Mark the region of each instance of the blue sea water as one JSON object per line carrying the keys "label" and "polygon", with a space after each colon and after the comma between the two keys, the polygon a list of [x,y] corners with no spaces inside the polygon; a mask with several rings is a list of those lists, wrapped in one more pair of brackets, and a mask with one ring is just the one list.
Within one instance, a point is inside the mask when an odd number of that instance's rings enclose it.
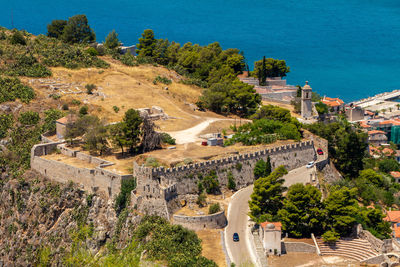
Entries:
{"label": "blue sea water", "polygon": [[167,38],[181,43],[190,42],[203,45],[216,41],[220,42],[223,48],[238,48],[243,51],[250,66],[263,56],[285,59],[291,70],[287,78],[289,84],[303,84],[308,79],[312,87],[322,95],[340,97],[346,101],[367,97],[381,92],[400,88],[400,0],[304,0],[300,1],[288,0],[254,0],[242,1],[204,0],[200,1],[182,0],[163,1],[159,0],[144,0],[140,1],[124,0],[71,0],[67,1],[53,0],[0,0],[0,25],[10,28],[14,27],[26,30],[35,34],[46,33],[46,25],[54,19],[65,19],[76,14],[86,14],[99,42],[113,29],[117,31],[121,40],[126,44],[136,44],[138,38],[144,29],[154,29],[157,38]]}

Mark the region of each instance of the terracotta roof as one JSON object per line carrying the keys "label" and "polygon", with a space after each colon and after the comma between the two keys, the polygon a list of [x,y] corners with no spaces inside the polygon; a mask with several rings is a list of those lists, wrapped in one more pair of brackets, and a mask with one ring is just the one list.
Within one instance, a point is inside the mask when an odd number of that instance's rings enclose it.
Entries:
{"label": "terracotta roof", "polygon": [[375,113],[367,110],[367,111],[364,112],[368,115],[372,115],[371,116],[375,115]]}
{"label": "terracotta roof", "polygon": [[360,124],[361,127],[364,128],[369,128],[372,126],[368,125],[369,124],[365,121],[361,121]]}
{"label": "terracotta roof", "polygon": [[341,105],[345,103],[341,100],[342,99],[336,98],[324,97],[321,101],[325,104],[331,107],[336,107]]}
{"label": "terracotta roof", "polygon": [[395,178],[400,178],[400,172],[398,171],[392,171],[390,172],[391,176],[393,176]]}
{"label": "terracotta roof", "polygon": [[400,223],[400,211],[386,211],[386,215],[387,215],[383,220],[390,222],[396,223]]}
{"label": "terracotta roof", "polygon": [[396,223],[393,228],[394,236],[396,238],[400,238],[400,226],[396,226],[398,225]]}
{"label": "terracotta roof", "polygon": [[280,230],[282,229],[282,225],[281,222],[270,222],[266,221],[262,223],[260,223],[260,225],[264,230],[265,228],[268,224],[272,224],[274,225],[276,230]]}
{"label": "terracotta roof", "polygon": [[372,131],[368,131],[369,136],[370,135],[377,134],[385,134],[385,132],[380,130],[370,130]]}
{"label": "terracotta roof", "polygon": [[400,125],[400,121],[398,120],[386,120],[381,122],[378,124],[383,125],[391,124],[394,125]]}
{"label": "terracotta roof", "polygon": [[243,73],[236,76],[239,78],[247,78],[248,76],[248,71],[243,71]]}
{"label": "terracotta roof", "polygon": [[73,114],[70,114],[57,120],[55,121],[62,124],[66,124],[75,122],[77,120],[77,116]]}

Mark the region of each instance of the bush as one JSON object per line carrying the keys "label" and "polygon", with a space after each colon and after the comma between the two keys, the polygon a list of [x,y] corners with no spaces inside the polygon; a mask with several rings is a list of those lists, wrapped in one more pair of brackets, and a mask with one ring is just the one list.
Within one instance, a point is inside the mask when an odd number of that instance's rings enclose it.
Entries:
{"label": "bush", "polygon": [[340,236],[340,235],[333,230],[328,230],[330,231],[325,232],[322,236],[324,242],[330,243],[334,243],[339,240]]}
{"label": "bush", "polygon": [[40,118],[38,113],[33,111],[26,111],[28,112],[21,113],[18,119],[18,121],[24,125],[35,125],[39,123]]}
{"label": "bush", "polygon": [[236,188],[236,185],[235,180],[231,171],[229,171],[227,177],[228,175],[228,189],[233,190],[237,189]]}
{"label": "bush", "polygon": [[64,103],[66,104],[63,104],[62,109],[65,110],[69,110],[69,108],[68,104]]}
{"label": "bush", "polygon": [[81,101],[74,99],[71,101],[72,106],[73,105],[80,105],[81,103]]}
{"label": "bush", "polygon": [[172,138],[168,133],[162,133],[161,136],[162,142],[166,144],[175,145],[176,143],[176,139]]}
{"label": "bush", "polygon": [[137,66],[139,65],[135,57],[129,53],[126,53],[120,57],[120,61],[125,65],[130,66]]}
{"label": "bush", "polygon": [[96,85],[92,84],[86,84],[85,87],[87,91],[87,94],[93,94],[93,90],[97,88]]}
{"label": "bush", "polygon": [[120,109],[116,106],[113,106],[113,109],[115,113],[118,113]]}
{"label": "bush", "polygon": [[158,82],[168,85],[172,83],[172,80],[171,80],[166,77],[160,76],[159,75],[153,80],[153,84],[157,84]]}
{"label": "bush", "polygon": [[79,114],[82,116],[89,114],[88,113],[88,106],[84,105],[86,106],[82,106],[79,110]]}
{"label": "bush", "polygon": [[204,207],[206,205],[206,201],[207,197],[205,193],[204,192],[199,194],[196,202],[199,206],[200,207]]}
{"label": "bush", "polygon": [[150,157],[149,156],[146,160],[145,166],[146,165],[148,167],[153,167],[153,168],[157,167],[161,166],[160,165],[156,158]]}
{"label": "bush", "polygon": [[86,53],[90,54],[88,55],[95,57],[93,56],[97,56],[99,55],[98,51],[94,48],[92,47],[90,47],[86,49]]}
{"label": "bush", "polygon": [[22,33],[19,31],[15,31],[10,37],[10,43],[14,45],[20,44],[21,45],[26,45],[26,40]]}
{"label": "bush", "polygon": [[204,177],[202,182],[207,193],[210,194],[214,194],[219,192],[219,183],[218,178],[215,171],[213,169],[208,175]]}
{"label": "bush", "polygon": [[221,210],[220,205],[219,203],[216,203],[212,204],[209,208],[209,212],[207,213],[211,214],[214,214],[220,211]]}
{"label": "bush", "polygon": [[25,103],[29,103],[35,96],[34,90],[31,87],[23,85],[19,79],[17,78],[2,78],[0,75],[0,103],[8,101],[14,101],[18,98],[19,99],[23,102]]}
{"label": "bush", "polygon": [[134,177],[133,179],[123,180],[121,182],[121,190],[117,197],[116,198],[114,207],[116,211],[118,214],[129,204],[131,191],[135,189],[136,187],[136,180]]}
{"label": "bush", "polygon": [[13,124],[14,120],[12,115],[10,114],[0,114],[0,139],[6,137],[7,135],[8,130],[10,129]]}

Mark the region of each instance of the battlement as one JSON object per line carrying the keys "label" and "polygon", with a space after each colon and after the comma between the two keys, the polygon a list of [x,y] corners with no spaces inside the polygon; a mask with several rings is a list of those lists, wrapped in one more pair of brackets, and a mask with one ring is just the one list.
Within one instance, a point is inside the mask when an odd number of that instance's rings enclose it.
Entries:
{"label": "battlement", "polygon": [[209,168],[214,166],[218,166],[230,163],[234,163],[238,162],[245,161],[276,153],[304,148],[308,147],[313,146],[313,141],[308,140],[308,141],[285,145],[248,153],[232,156],[225,158],[196,163],[175,167],[170,168],[160,167],[154,168],[150,168],[142,166],[138,166],[136,162],[134,168],[138,168],[139,172],[145,172],[149,174],[149,170],[152,176],[159,176],[179,172],[195,170],[205,167]]}

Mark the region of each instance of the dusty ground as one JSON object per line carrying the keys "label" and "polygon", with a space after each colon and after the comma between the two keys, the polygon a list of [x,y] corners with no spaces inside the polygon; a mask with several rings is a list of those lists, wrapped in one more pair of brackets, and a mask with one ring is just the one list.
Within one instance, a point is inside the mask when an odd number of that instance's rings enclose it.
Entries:
{"label": "dusty ground", "polygon": [[356,262],[343,258],[335,256],[319,256],[313,253],[298,253],[292,252],[294,253],[290,253],[280,256],[281,257],[276,256],[272,256],[268,257],[268,262],[269,266],[274,267],[287,267],[291,266],[302,267],[346,267],[353,267],[360,266],[360,264]]}
{"label": "dusty ground", "polygon": [[[200,87],[185,85],[179,82],[183,78],[174,72],[162,67],[156,67],[149,65],[142,65],[138,67],[129,67],[109,58],[103,58],[111,64],[110,69],[99,69],[93,68],[78,70],[71,70],[63,68],[52,68],[53,76],[48,79],[39,79],[25,78],[24,81],[32,86],[38,95],[38,100],[33,101],[31,105],[35,105],[35,101],[39,103],[53,106],[58,103],[58,107],[65,103],[69,104],[70,109],[78,110],[79,106],[71,104],[73,99],[81,101],[81,106],[86,103],[89,107],[89,112],[105,119],[109,122],[120,121],[127,110],[131,108],[150,108],[155,105],[163,108],[164,112],[172,118],[164,121],[156,121],[162,131],[176,131],[189,128],[203,121],[208,117],[217,118],[225,118],[212,112],[194,111],[190,104],[196,102],[202,91]],[[158,75],[169,78],[173,81],[170,85],[158,84],[153,84],[153,80]],[[74,94],[65,93],[67,89],[54,89],[47,85],[49,80],[57,84],[66,85]],[[97,88],[92,95],[88,95],[84,86],[87,84],[95,84]],[[56,101],[49,97],[50,94],[58,94],[62,97]],[[114,105],[120,109],[117,113],[113,110]]]}
{"label": "dusty ground", "polygon": [[226,263],[225,255],[223,251],[221,237],[221,233],[219,233],[223,230],[215,229],[209,229],[205,230],[200,230],[195,232],[202,241],[202,249],[203,247],[202,254],[203,256],[216,262],[218,266],[227,266]]}
{"label": "dusty ground", "polygon": [[74,157],[70,157],[62,154],[53,153],[51,154],[50,154],[42,156],[42,158],[48,159],[50,160],[59,161],[76,167],[83,168],[87,168],[89,169],[97,167],[95,164],[92,164]]}

